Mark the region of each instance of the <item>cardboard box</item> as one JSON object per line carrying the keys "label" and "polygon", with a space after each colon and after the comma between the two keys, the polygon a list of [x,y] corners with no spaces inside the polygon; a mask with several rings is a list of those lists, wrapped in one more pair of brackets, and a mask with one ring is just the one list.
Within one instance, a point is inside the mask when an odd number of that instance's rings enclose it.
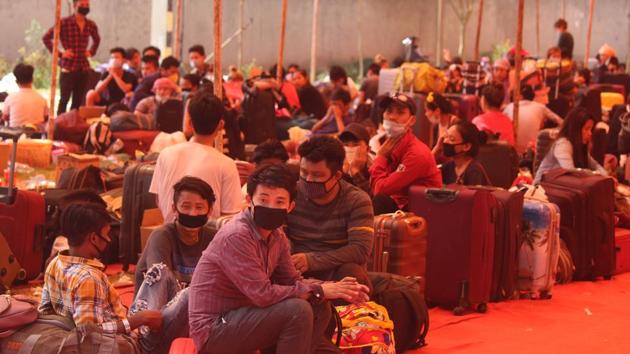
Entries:
{"label": "cardboard box", "polygon": [[142,224],[140,228],[141,246],[141,250],[143,251],[148,240],[152,232],[159,227],[163,225],[164,221],[161,212],[158,208],[144,210]]}
{"label": "cardboard box", "polygon": [[87,154],[75,154],[72,153],[63,155],[57,157],[56,173],[55,180],[58,184],[62,171],[68,168],[75,168],[76,170],[80,170],[87,167],[91,165],[96,167],[100,167],[100,159],[97,155]]}

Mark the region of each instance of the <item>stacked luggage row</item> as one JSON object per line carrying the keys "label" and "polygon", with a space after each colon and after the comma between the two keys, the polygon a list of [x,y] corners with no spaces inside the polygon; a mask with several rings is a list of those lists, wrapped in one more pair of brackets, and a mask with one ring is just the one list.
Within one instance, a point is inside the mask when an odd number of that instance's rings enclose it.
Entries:
{"label": "stacked luggage row", "polygon": [[614,180],[585,171],[568,171],[558,169],[545,174],[541,187],[525,186],[508,191],[500,188],[449,186],[440,189],[433,189],[416,186],[410,189],[409,213],[397,213],[377,216],[375,220],[375,245],[370,269],[421,278],[427,303],[453,309],[454,313],[459,315],[470,309],[486,312],[487,303],[518,298],[551,298],[556,278],[563,281],[609,279],[615,274]]}

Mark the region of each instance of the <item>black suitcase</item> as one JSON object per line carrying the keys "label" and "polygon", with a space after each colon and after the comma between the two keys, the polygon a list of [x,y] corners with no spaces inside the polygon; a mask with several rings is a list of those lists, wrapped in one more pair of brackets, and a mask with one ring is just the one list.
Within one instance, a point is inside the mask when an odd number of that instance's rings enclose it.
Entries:
{"label": "black suitcase", "polygon": [[505,142],[499,141],[493,141],[481,146],[476,160],[483,166],[493,186],[507,189],[510,188],[514,180],[518,176],[519,159],[518,154],[514,147]]}
{"label": "black suitcase", "polygon": [[171,99],[163,103],[158,104],[155,113],[155,117],[158,130],[168,133],[172,133],[183,130],[183,104],[181,100]]}
{"label": "black suitcase", "polygon": [[138,255],[141,251],[140,246],[140,228],[142,221],[144,210],[157,207],[155,195],[149,193],[149,191],[155,167],[154,163],[144,163],[128,168],[125,172],[123,184],[123,193],[122,216],[119,240],[119,255],[124,271],[128,269],[129,264],[137,262]]}

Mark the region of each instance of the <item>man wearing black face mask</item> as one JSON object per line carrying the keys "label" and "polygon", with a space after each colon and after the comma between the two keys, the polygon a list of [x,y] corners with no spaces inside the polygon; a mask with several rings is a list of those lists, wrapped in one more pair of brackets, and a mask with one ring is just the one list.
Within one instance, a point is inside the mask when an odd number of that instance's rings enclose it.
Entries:
{"label": "man wearing black face mask", "polygon": [[[46,270],[41,301],[38,311],[43,315],[54,314],[65,317],[73,321],[80,332],[97,325],[103,332],[123,336],[130,336],[135,329],[140,329],[141,337],[138,342],[146,352],[154,353],[163,347],[167,351],[173,338],[187,334],[186,320],[187,310],[187,301],[173,301],[159,310],[143,310],[127,315],[116,290],[109,281],[102,263],[96,260],[107,248],[111,240],[108,235],[110,230],[110,216],[103,205],[92,203],[74,203],[65,207],[60,218],[60,222],[63,234],[67,235],[70,249],[62,252],[52,260]],[[134,335],[125,340],[135,340]]]}
{"label": "man wearing black face mask", "polygon": [[[61,68],[60,81],[61,96],[57,113],[62,113],[66,111],[68,102],[72,94],[72,109],[77,109],[84,103],[90,69],[89,58],[95,55],[100,43],[100,38],[97,25],[86,17],[90,10],[90,0],[73,0],[74,15],[61,19],[60,39],[63,49],[59,50],[60,59],[59,64]],[[48,50],[52,53],[53,49],[54,25],[47,32],[43,37],[43,41]],[[92,38],[92,46],[88,49],[89,39]]]}
{"label": "man wearing black face mask", "polygon": [[187,176],[174,185],[173,210],[177,215],[175,221],[167,223],[153,231],[137,264],[135,274],[136,282],[135,294],[138,294],[140,286],[145,279],[145,274],[153,265],[161,263],[173,273],[182,287],[187,286],[190,282],[193,272],[202,253],[213,238],[215,232],[205,225],[212,210],[216,198],[212,189],[205,181],[195,177]]}
{"label": "man wearing black face mask", "polygon": [[345,158],[345,151],[342,143],[337,139],[326,136],[312,138],[300,146],[298,152],[301,157],[300,166],[300,179],[298,183],[298,194],[295,211],[289,215],[287,233],[292,245],[292,259],[297,270],[308,276],[323,280],[339,280],[349,276],[355,278],[362,284],[370,286],[366,268],[366,263],[371,251],[373,240],[373,208],[368,194],[344,180],[342,169]]}
{"label": "man wearing black face mask", "polygon": [[189,316],[190,320],[190,333],[200,353],[245,353],[275,347],[275,352],[281,354],[323,352],[340,352],[324,333],[331,317],[330,306],[325,300],[340,299],[353,303],[367,300],[368,287],[360,284],[353,278],[346,278],[338,282],[323,282],[311,279],[304,279],[291,262],[288,241],[281,227],[286,222],[287,214],[294,209],[295,180],[285,165],[269,165],[256,170],[248,179],[248,197],[251,207],[237,215],[218,232],[215,239],[204,252],[195,271],[190,288]]}

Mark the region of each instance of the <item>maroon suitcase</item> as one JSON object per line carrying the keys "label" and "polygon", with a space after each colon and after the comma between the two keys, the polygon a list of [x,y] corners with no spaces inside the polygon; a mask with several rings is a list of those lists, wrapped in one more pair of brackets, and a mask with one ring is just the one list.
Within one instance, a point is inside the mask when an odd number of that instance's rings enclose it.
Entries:
{"label": "maroon suitcase", "polygon": [[615,271],[614,212],[614,179],[601,176],[585,170],[571,170],[555,169],[544,174],[541,183],[550,201],[557,204],[561,211],[561,238],[566,242],[576,267],[574,274],[574,280],[590,280],[601,276],[609,280]]}
{"label": "maroon suitcase", "polygon": [[506,190],[498,188],[476,186],[468,188],[490,190],[498,203],[497,207],[495,236],[494,259],[491,294],[491,301],[498,301],[512,299],[517,291],[518,271],[518,261],[521,238],[521,231],[523,216],[524,197],[522,192],[510,192]]}
{"label": "maroon suitcase", "polygon": [[413,185],[410,189],[410,211],[424,218],[428,222],[426,285],[426,298],[430,303],[451,308],[456,315],[461,315],[468,308],[475,306],[478,312],[485,312],[490,296],[494,257],[495,226],[497,203],[495,198],[489,191],[472,189],[456,186],[451,189],[434,189]]}
{"label": "maroon suitcase", "polygon": [[480,146],[477,157],[477,161],[483,166],[490,181],[493,186],[507,189],[510,188],[518,174],[519,168],[519,158],[518,154],[513,146],[503,141],[492,141]]}
{"label": "maroon suitcase", "polygon": [[0,188],[0,233],[3,234],[9,246],[17,260],[25,271],[27,279],[33,279],[39,275],[42,270],[43,260],[43,239],[45,219],[45,205],[44,198],[38,193],[26,191],[20,191],[13,187],[14,183],[15,160],[17,147],[16,143],[22,131],[16,129],[0,128],[0,138],[12,139],[14,143],[12,148],[8,188]]}

